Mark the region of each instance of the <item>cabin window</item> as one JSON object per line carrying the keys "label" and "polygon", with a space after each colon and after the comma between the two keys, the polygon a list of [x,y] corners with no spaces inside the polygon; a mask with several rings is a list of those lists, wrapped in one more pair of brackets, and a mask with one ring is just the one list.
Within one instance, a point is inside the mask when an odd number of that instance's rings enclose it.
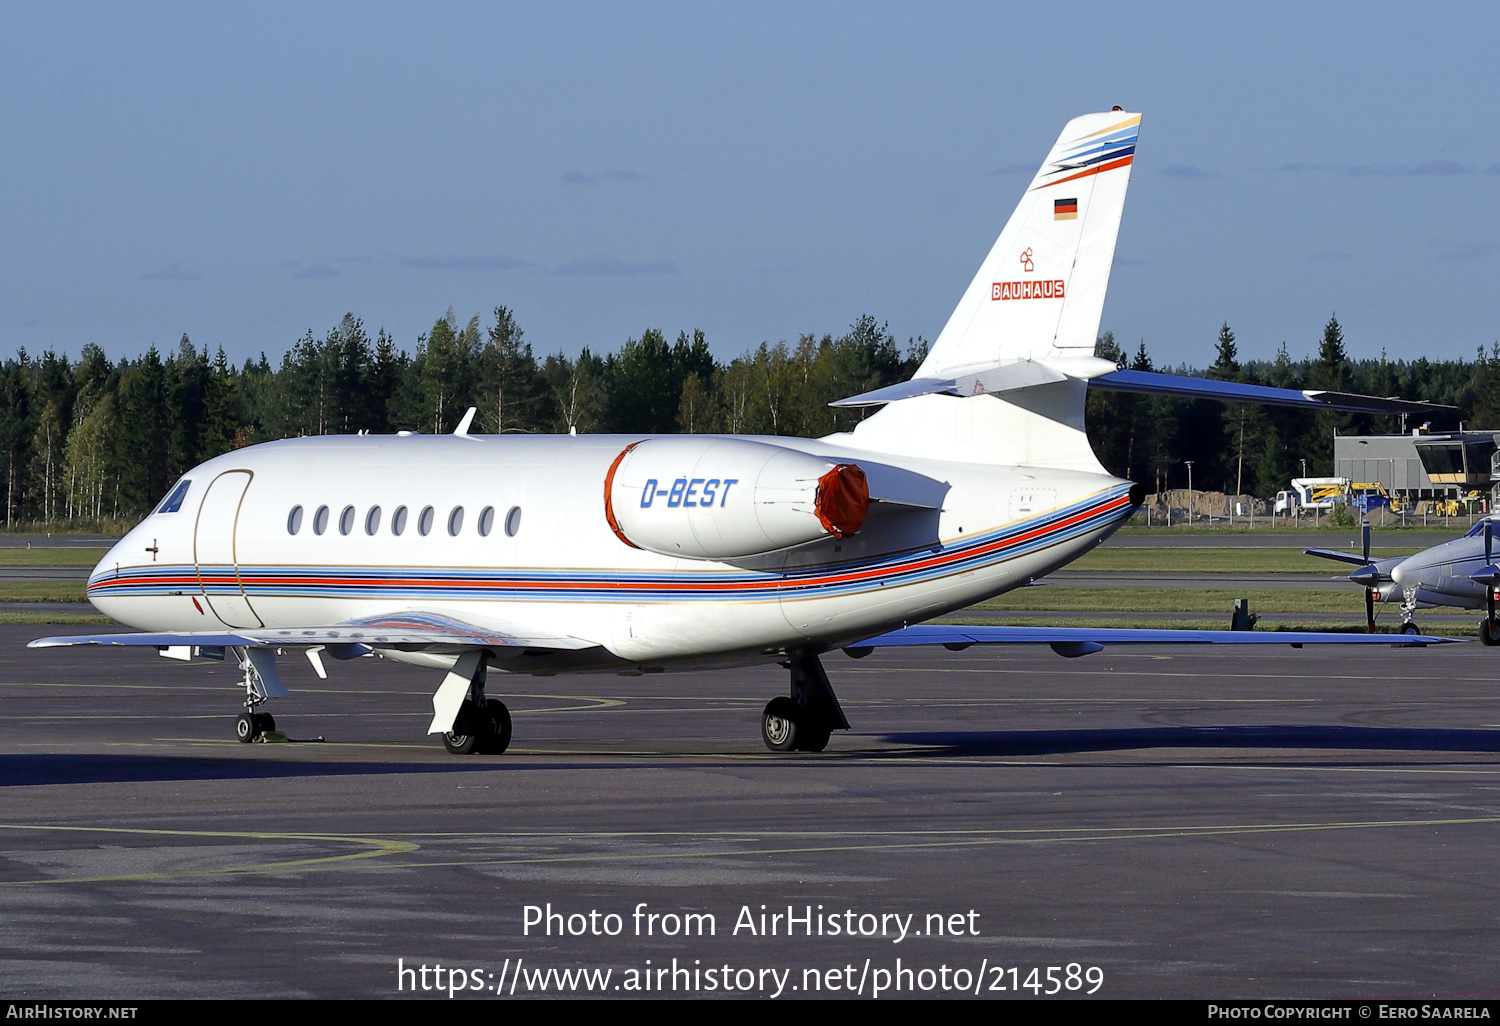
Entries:
{"label": "cabin window", "polygon": [[484,508],[481,514],[478,523],[478,528],[479,534],[483,537],[487,537],[491,532],[494,522],[494,506]]}
{"label": "cabin window", "polygon": [[464,516],[464,508],[461,506],[456,506],[449,515],[447,527],[450,536],[458,536],[462,528]]}
{"label": "cabin window", "polygon": [[313,526],[315,534],[320,536],[325,533],[328,526],[329,516],[329,509],[326,505],[319,507],[314,517]]}
{"label": "cabin window", "polygon": [[518,534],[521,522],[521,508],[517,506],[511,508],[507,515],[505,523],[505,529],[507,536],[514,537]]}
{"label": "cabin window", "polygon": [[157,509],[156,513],[174,513],[180,510],[191,482],[190,480],[182,480],[163,501]]}
{"label": "cabin window", "polygon": [[292,508],[289,514],[287,522],[287,530],[290,535],[296,535],[300,530],[303,518],[303,507],[297,505]]}
{"label": "cabin window", "polygon": [[355,508],[351,505],[345,507],[341,514],[339,525],[339,530],[342,535],[347,535],[352,531],[355,520]]}
{"label": "cabin window", "polygon": [[365,530],[367,535],[373,536],[378,532],[381,522],[382,509],[377,505],[370,508],[365,519]]}
{"label": "cabin window", "polygon": [[403,533],[406,526],[407,516],[407,507],[401,505],[393,514],[391,521],[391,531],[393,535],[399,536]]}
{"label": "cabin window", "polygon": [[418,526],[419,534],[425,537],[430,534],[434,523],[435,515],[434,507],[428,506],[424,508],[419,517]]}

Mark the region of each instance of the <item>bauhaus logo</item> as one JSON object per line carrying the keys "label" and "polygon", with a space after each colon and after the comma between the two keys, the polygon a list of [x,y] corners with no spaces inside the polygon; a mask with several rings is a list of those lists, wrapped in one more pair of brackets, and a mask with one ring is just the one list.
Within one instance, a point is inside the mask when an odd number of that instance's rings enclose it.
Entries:
{"label": "bauhaus logo", "polygon": [[996,282],[992,284],[992,300],[1033,299],[1041,299],[1064,298],[1064,280],[1059,280]]}

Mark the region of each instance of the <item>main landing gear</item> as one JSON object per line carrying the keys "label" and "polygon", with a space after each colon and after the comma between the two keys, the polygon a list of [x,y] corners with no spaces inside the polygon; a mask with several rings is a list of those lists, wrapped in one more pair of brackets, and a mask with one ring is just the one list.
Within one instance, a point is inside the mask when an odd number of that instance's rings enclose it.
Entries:
{"label": "main landing gear", "polygon": [[247,710],[236,718],[235,730],[237,739],[242,743],[250,743],[259,739],[262,735],[276,729],[274,717],[269,713],[255,713]]}
{"label": "main landing gear", "polygon": [[512,723],[507,707],[500,700],[484,699],[481,684],[478,703],[467,698],[460,709],[453,731],[443,733],[443,743],[449,753],[458,755],[481,754],[501,755],[508,747],[512,734]]}
{"label": "main landing gear", "polygon": [[799,751],[819,752],[824,750],[834,729],[851,729],[817,656],[800,656],[784,664],[790,672],[790,695],[774,698],[765,708],[762,718],[762,738],[767,747],[776,752]]}
{"label": "main landing gear", "polygon": [[271,650],[235,647],[229,649],[239,660],[240,667],[244,673],[245,711],[236,718],[235,731],[237,740],[242,743],[253,743],[277,728],[274,718],[269,712],[255,712],[256,708],[273,696],[284,697],[287,693],[277,677],[274,668],[274,654]]}
{"label": "main landing gear", "polygon": [[461,755],[482,754],[497,755],[506,752],[512,736],[512,721],[508,710],[502,701],[485,698],[486,666],[483,654],[472,654],[459,660],[446,682],[461,687],[467,675],[468,684],[451,729],[442,733],[444,747],[450,754]]}

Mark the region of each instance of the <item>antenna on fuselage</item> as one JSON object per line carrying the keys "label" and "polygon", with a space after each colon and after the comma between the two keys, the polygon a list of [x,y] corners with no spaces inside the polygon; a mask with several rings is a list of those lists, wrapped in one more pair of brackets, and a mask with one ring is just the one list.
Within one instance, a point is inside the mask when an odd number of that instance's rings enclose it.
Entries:
{"label": "antenna on fuselage", "polygon": [[477,409],[476,407],[470,407],[452,433],[458,437],[467,437],[469,428],[475,416]]}

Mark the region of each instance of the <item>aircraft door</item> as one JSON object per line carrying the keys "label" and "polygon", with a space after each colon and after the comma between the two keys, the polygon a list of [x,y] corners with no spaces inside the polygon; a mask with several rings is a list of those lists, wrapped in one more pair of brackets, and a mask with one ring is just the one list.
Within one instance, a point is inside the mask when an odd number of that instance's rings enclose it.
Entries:
{"label": "aircraft door", "polygon": [[256,627],[264,625],[253,609],[244,590],[237,562],[236,535],[244,497],[253,476],[249,471],[235,470],[222,473],[211,482],[199,509],[195,528],[194,551],[198,577],[204,600],[217,618],[229,627]]}

